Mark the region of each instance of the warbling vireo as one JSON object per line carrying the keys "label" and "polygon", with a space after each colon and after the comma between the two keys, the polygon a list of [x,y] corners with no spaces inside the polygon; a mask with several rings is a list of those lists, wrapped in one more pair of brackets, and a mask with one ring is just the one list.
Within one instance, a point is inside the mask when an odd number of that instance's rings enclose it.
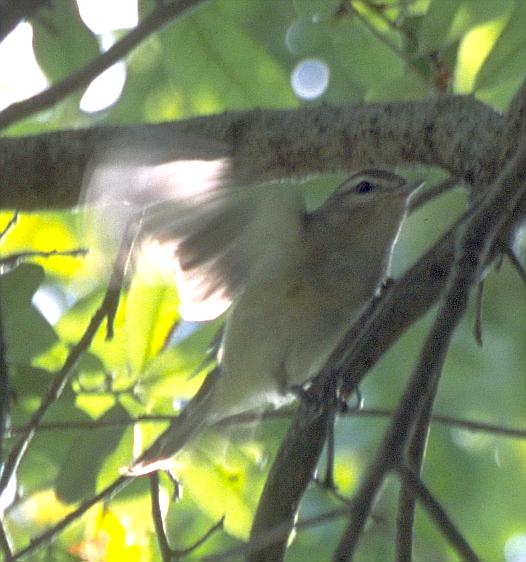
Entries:
{"label": "warbling vireo", "polygon": [[[177,418],[137,460],[130,470],[130,474],[144,474],[161,467],[201,429],[225,417],[266,404],[278,405],[285,401],[289,388],[303,384],[319,372],[349,327],[373,296],[387,275],[394,245],[407,211],[409,197],[422,182],[407,182],[404,178],[384,170],[366,170],[354,174],[338,187],[323,205],[313,212],[306,212],[301,193],[278,186],[230,190],[223,186],[222,173],[213,170],[205,180],[190,173],[190,192],[185,190],[169,169],[150,158],[146,166],[130,165],[136,158],[129,158],[123,165],[105,165],[91,178],[89,190],[96,192],[112,183],[124,183],[126,196],[139,209],[158,196],[163,202],[149,205],[143,216],[141,235],[144,246],[160,244],[170,249],[181,300],[181,311],[184,318],[202,320],[216,318],[228,308],[217,361],[218,365]],[[225,159],[214,161],[226,167]]]}
{"label": "warbling vireo", "polygon": [[171,223],[169,208],[154,209],[145,220],[144,231],[155,240],[173,244],[177,267],[176,272],[187,317],[203,318],[203,303],[220,303],[212,315],[229,303],[218,359],[218,367],[178,417],[131,469],[131,474],[142,474],[163,466],[165,459],[175,454],[200,429],[225,417],[269,403],[279,406],[291,387],[303,384],[318,373],[344,334],[386,277],[394,245],[405,215],[409,196],[420,184],[407,182],[399,176],[380,170],[368,170],[353,175],[316,211],[308,214],[299,195],[287,192],[280,186],[264,189],[250,201],[238,201],[226,212],[227,205],[214,201],[213,210],[197,210],[186,234],[179,225]]}

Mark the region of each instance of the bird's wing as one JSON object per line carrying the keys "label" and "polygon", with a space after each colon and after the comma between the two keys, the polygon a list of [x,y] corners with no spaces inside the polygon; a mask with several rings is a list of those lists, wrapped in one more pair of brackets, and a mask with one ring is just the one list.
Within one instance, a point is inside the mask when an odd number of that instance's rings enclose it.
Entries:
{"label": "bird's wing", "polygon": [[303,210],[303,202],[300,194],[281,186],[259,187],[242,187],[243,173],[232,161],[225,147],[194,140],[167,143],[161,147],[140,143],[109,150],[94,165],[86,183],[84,201],[112,211],[104,213],[102,229],[111,229],[112,239],[124,235],[126,223],[141,214],[140,239],[141,252],[157,251],[169,262],[178,286],[182,316],[189,320],[207,320],[219,316],[229,305],[256,269],[266,263],[272,268],[273,257],[292,241],[299,242],[298,230]]}
{"label": "bird's wing", "polygon": [[272,274],[272,264],[288,243],[300,241],[297,231],[303,208],[302,197],[280,186],[235,189],[219,188],[212,193],[186,201],[173,201],[156,205],[148,209],[143,218],[142,231],[147,249],[151,244],[167,245],[173,249],[175,275],[181,301],[181,313],[186,319],[203,320],[214,318],[220,315],[240,292],[256,269],[269,266],[268,276]]}

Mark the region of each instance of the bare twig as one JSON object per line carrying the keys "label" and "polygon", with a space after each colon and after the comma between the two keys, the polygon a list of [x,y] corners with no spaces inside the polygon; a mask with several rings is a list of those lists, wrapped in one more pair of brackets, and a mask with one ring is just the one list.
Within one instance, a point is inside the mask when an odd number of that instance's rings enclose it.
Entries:
{"label": "bare twig", "polygon": [[0,2],[0,42],[15,28],[18,23],[32,16],[35,11],[49,3],[49,0],[17,0],[16,2],[12,1],[4,1]]}
{"label": "bare twig", "polygon": [[336,487],[334,479],[334,461],[336,452],[335,449],[335,437],[334,432],[337,407],[334,405],[329,412],[329,418],[327,428],[326,451],[326,459],[325,476],[323,482],[324,487],[333,491]]}
{"label": "bare twig", "polygon": [[9,407],[9,392],[10,388],[9,375],[6,353],[6,343],[4,337],[3,310],[2,311],[3,305],[2,300],[3,296],[0,292],[0,465],[2,460],[6,426]]}
{"label": "bare twig", "polygon": [[160,484],[158,471],[155,471],[149,476],[150,484],[151,507],[153,520],[162,560],[164,562],[170,562],[172,558],[172,551],[168,542],[165,529],[160,502],[159,489]]}
{"label": "bare twig", "polygon": [[475,561],[480,560],[476,554],[450,519],[445,511],[415,473],[406,466],[401,465],[397,469],[405,488],[409,490],[420,502],[445,537],[458,553],[462,560],[469,561]]}
{"label": "bare twig", "polygon": [[437,183],[429,188],[424,189],[420,189],[415,193],[414,197],[411,197],[409,204],[409,213],[413,212],[431,200],[439,196],[460,184],[458,178],[449,177],[444,180]]}
{"label": "bare twig", "polygon": [[342,494],[338,492],[338,490],[336,486],[331,487],[327,486],[325,477],[322,481],[319,477],[314,477],[311,481],[318,486],[323,490],[328,493],[340,502],[345,504],[349,506],[351,501],[351,500]]}
{"label": "bare twig", "polygon": [[[399,497],[397,516],[395,562],[411,562],[413,546],[413,531],[416,502],[416,497],[405,480],[402,479]],[[411,437],[406,454],[406,462],[415,475],[420,476],[422,469],[430,426],[433,405],[436,394],[436,385],[426,398],[411,433]]]}
{"label": "bare twig", "polygon": [[0,270],[7,271],[17,267],[21,263],[33,258],[49,258],[57,256],[68,257],[84,257],[88,252],[88,250],[83,248],[77,248],[79,249],[67,250],[35,251],[20,252],[8,255],[4,257],[0,258]]}
{"label": "bare twig", "polygon": [[512,249],[506,246],[504,250],[505,253],[524,283],[526,284],[526,271],[524,267],[515,254]]}
{"label": "bare twig", "polygon": [[16,210],[5,226],[0,233],[0,242],[9,232],[17,223],[19,215],[19,212]]}
{"label": "bare twig", "polygon": [[87,500],[52,527],[47,530],[40,535],[32,539],[29,545],[14,553],[13,556],[13,561],[21,559],[31,554],[43,546],[52,543],[61,532],[70,525],[79,519],[83,514],[100,501],[104,500],[115,494],[129,483],[130,479],[126,476],[121,476],[98,493]]}
{"label": "bare twig", "polygon": [[[307,398],[302,400],[286,437],[282,442],[265,484],[254,519],[250,535],[249,547],[251,551],[247,558],[247,562],[262,562],[270,560],[277,561],[282,560],[285,552],[288,538],[292,531],[299,501],[311,480],[326,439],[327,429],[331,419],[331,412],[335,404],[335,380],[329,380],[324,387],[313,388],[312,398]],[[282,529],[282,533],[277,541],[260,548],[253,545],[259,543],[259,537],[276,528]]]}
{"label": "bare twig", "polygon": [[143,40],[155,31],[163,27],[170,21],[206,0],[174,0],[170,2],[160,2],[157,6],[141,23],[105,52],[76,71],[70,74],[60,82],[37,94],[25,100],[12,104],[0,113],[0,129],[4,128],[19,120],[44,109],[50,107],[69,94],[84,86],[88,85],[93,79],[127,54]]}
{"label": "bare twig", "polygon": [[186,556],[191,553],[203,544],[216,532],[223,529],[224,525],[225,516],[223,516],[207,530],[202,537],[198,539],[195,543],[185,549],[176,550],[174,551],[175,561]]}
{"label": "bare twig", "polygon": [[[47,422],[40,425],[37,431],[68,431],[72,429],[93,430],[109,427],[131,426],[137,423],[156,423],[160,421],[170,422],[176,420],[177,415],[141,415],[133,418],[128,418],[120,420],[75,420],[60,422]],[[526,439],[526,429],[513,428],[500,425],[463,419],[445,415],[433,414],[431,418],[431,422],[449,426],[459,427],[472,432],[481,432],[511,438]],[[294,412],[289,408],[284,408],[277,410],[270,410],[266,412],[248,413],[230,416],[214,424],[218,427],[225,427],[255,422],[261,420],[290,418]],[[392,417],[394,411],[390,409],[376,408],[363,408],[358,410],[352,409],[340,415],[347,417]],[[19,434],[26,431],[27,425],[15,427],[10,427],[7,432],[7,436]]]}
{"label": "bare twig", "polygon": [[373,25],[372,25],[370,21],[353,6],[351,1],[349,0],[347,6],[349,12],[356,16],[370,32],[375,37],[404,62],[412,71],[415,74],[420,78],[425,81],[427,80],[420,69],[411,58],[408,54],[403,51],[396,45],[392,42]]}
{"label": "bare twig", "polygon": [[[290,533],[290,529],[288,523],[284,523],[279,526],[271,528],[249,542],[220,552],[212,555],[204,556],[200,559],[203,562],[221,562],[228,561],[240,556],[249,556],[255,551],[264,549],[269,546],[286,540]],[[320,525],[341,517],[348,515],[348,507],[341,507],[307,518],[301,519],[294,524],[294,530],[298,531]],[[267,559],[273,562],[276,559]]]}
{"label": "bare twig", "polygon": [[13,561],[13,553],[8,534],[3,521],[0,517],[0,550],[3,554],[3,559],[5,562],[9,562]]}
{"label": "bare twig", "polygon": [[473,333],[475,340],[479,347],[483,347],[482,332],[482,310],[484,290],[484,281],[482,278],[476,286],[475,299],[475,318],[473,328]]}

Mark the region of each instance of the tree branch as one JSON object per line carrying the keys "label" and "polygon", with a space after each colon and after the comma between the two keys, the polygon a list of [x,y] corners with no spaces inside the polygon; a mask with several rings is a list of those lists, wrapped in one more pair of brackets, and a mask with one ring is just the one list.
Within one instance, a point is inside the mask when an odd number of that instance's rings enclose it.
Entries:
{"label": "tree branch", "polygon": [[169,544],[164,525],[160,500],[159,485],[160,487],[159,475],[157,471],[149,475],[150,487],[151,506],[152,518],[154,523],[155,531],[161,555],[162,562],[170,562],[172,555],[172,550]]}
{"label": "tree branch", "polygon": [[[395,558],[396,562],[411,562],[413,546],[413,530],[417,496],[412,489],[411,483],[405,478],[401,478],[397,515],[396,536],[396,547]],[[437,384],[426,398],[414,425],[406,456],[407,468],[415,478],[419,479],[422,471],[430,424],[433,405],[436,394]]]}
{"label": "tree branch", "polygon": [[[289,536],[292,531],[299,500],[303,495],[311,479],[326,439],[328,425],[331,421],[330,408],[335,406],[335,385],[329,381],[314,398],[307,397],[302,400],[286,437],[282,442],[265,484],[251,529],[247,562],[279,561],[284,557]],[[277,528],[281,530],[280,538],[271,544],[266,544],[261,548],[257,548],[260,537]],[[294,439],[289,438],[293,435]]]}
{"label": "tree branch", "polygon": [[[402,164],[422,164],[442,167],[454,177],[476,185],[489,184],[494,178],[495,170],[501,169],[500,155],[494,148],[497,143],[507,143],[507,138],[501,134],[505,122],[498,113],[471,97],[445,96],[424,101],[333,106],[329,105],[287,110],[256,110],[232,112],[165,123],[122,127],[101,127],[72,131],[61,131],[22,138],[0,138],[0,208],[18,208],[25,210],[71,208],[79,202],[83,177],[89,160],[114,144],[131,147],[139,145],[143,150],[146,142],[156,149],[169,148],[177,138],[184,147],[184,139],[205,139],[228,146],[231,154],[233,183],[251,185],[373,166],[391,167]],[[204,150],[203,158],[209,157],[208,151]]]}

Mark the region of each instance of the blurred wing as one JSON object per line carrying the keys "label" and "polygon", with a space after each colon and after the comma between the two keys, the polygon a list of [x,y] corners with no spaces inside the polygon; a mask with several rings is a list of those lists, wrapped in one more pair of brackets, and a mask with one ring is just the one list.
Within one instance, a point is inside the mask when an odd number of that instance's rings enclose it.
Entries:
{"label": "blurred wing", "polygon": [[[299,241],[297,233],[303,208],[303,201],[299,194],[280,186],[237,189],[219,189],[211,195],[200,196],[186,202],[173,202],[152,207],[145,213],[141,230],[145,238],[145,249],[154,244],[170,246],[174,261],[174,271],[181,301],[181,315],[188,320],[205,320],[214,318],[223,313],[256,270],[272,262],[291,239]],[[272,274],[270,266],[268,274]]]}
{"label": "blurred wing", "polygon": [[121,146],[113,146],[91,166],[84,188],[84,204],[99,208],[99,228],[109,240],[118,241],[124,236],[130,223],[140,223],[140,252],[144,254],[158,253],[175,276],[181,301],[181,315],[188,320],[209,320],[223,313],[258,265],[272,256],[297,230],[304,205],[299,194],[281,186],[241,188],[242,172],[233,166],[225,146],[204,141],[163,139],[162,146],[152,141],[121,142]]}

